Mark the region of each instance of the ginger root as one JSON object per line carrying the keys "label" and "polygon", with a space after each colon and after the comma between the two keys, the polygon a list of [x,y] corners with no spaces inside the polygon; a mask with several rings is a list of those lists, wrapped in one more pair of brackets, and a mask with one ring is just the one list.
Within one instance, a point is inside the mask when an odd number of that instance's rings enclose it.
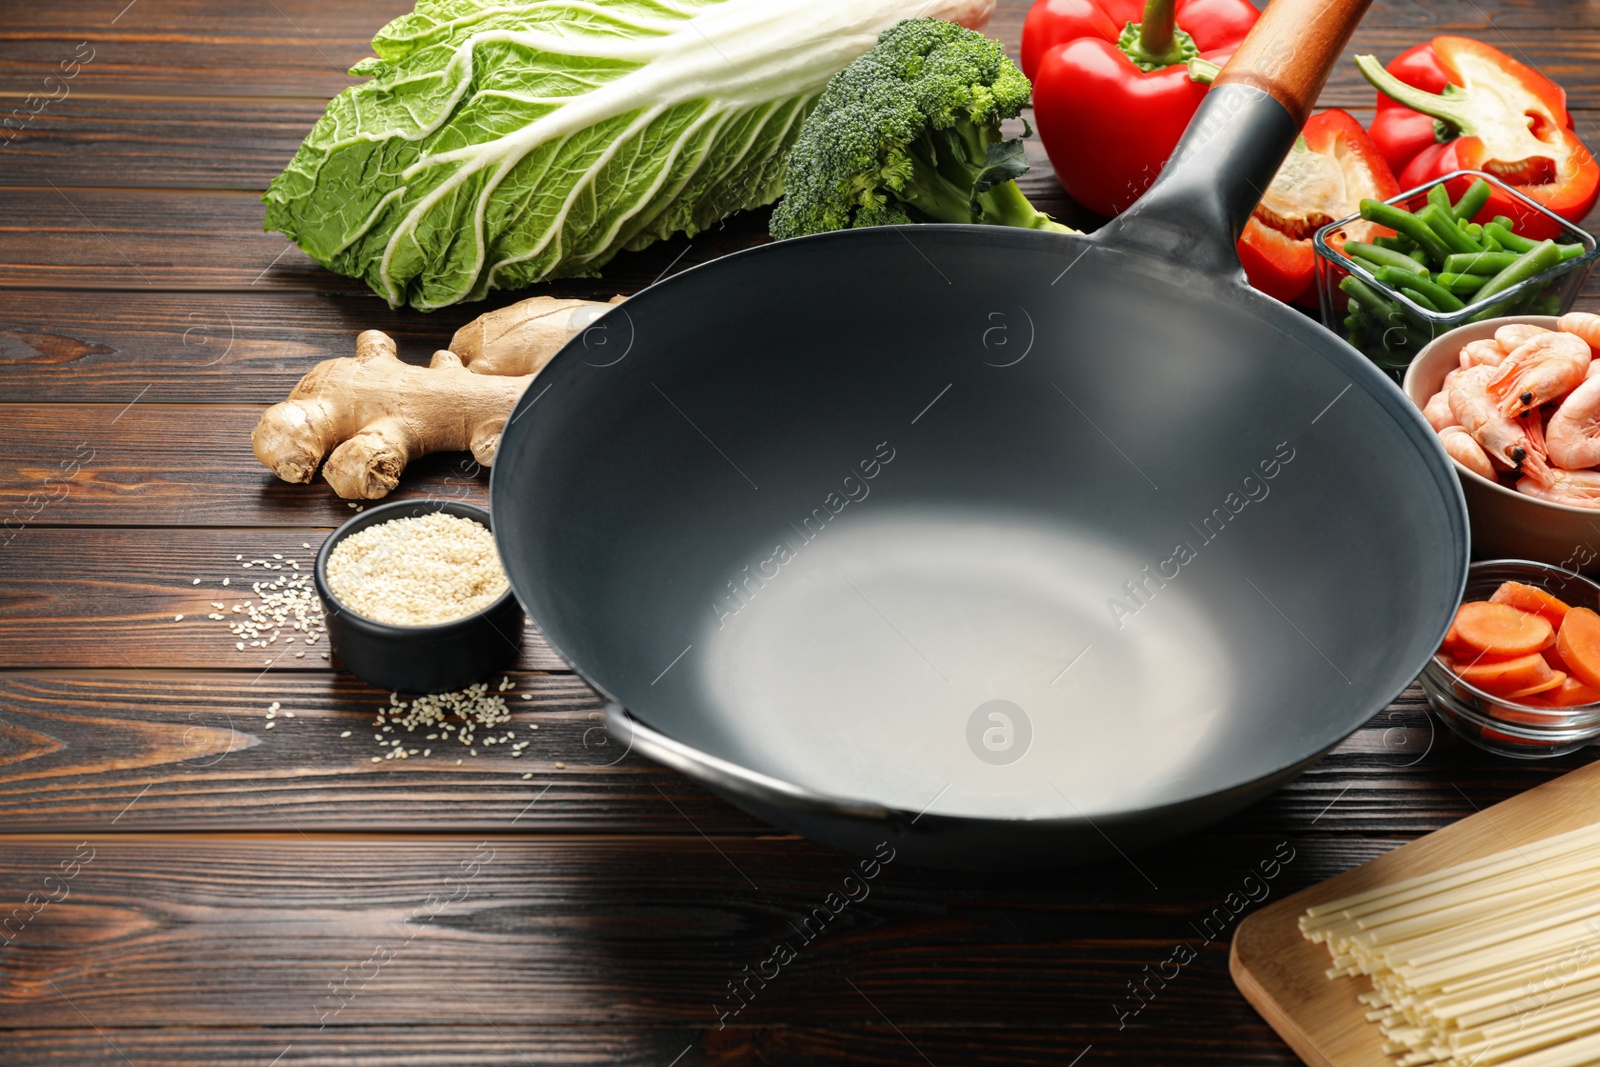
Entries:
{"label": "ginger root", "polygon": [[528,384],[570,338],[587,329],[612,304],[538,296],[481,316],[456,333],[450,350],[437,351],[427,369],[400,361],[393,340],[381,331],[367,331],[357,336],[356,357],[323,361],[298,383],[287,400],[266,410],[251,434],[255,456],[285,482],[310,483],[321,464],[324,478],[342,499],[380,499],[395,488],[408,461],[433,452],[468,449],[482,466],[491,466],[503,427]]}
{"label": "ginger root", "polygon": [[250,435],[257,458],[284,481],[309,484],[326,455],[323,477],[343,499],[380,499],[394,489],[407,462],[428,453],[468,449],[483,466],[491,465],[507,419],[533,375],[509,377],[473,373],[449,350],[436,352],[428,368],[413,366],[399,360],[394,340],[380,331],[366,331],[357,336],[355,357],[323,361],[297,384],[288,399],[267,409]]}
{"label": "ginger root", "polygon": [[616,296],[608,304],[585,300],[534,297],[480,316],[459,330],[452,338],[449,347],[472,372],[493,375],[517,375],[536,374],[568,340],[586,330],[610,307],[623,301],[624,297]]}

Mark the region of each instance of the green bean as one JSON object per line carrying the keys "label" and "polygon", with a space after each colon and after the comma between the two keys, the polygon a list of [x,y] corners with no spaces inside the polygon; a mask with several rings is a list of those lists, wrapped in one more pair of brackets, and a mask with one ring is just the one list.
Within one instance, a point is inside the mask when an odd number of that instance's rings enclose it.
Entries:
{"label": "green bean", "polygon": [[1563,244],[1557,245],[1563,261],[1573,259],[1585,254],[1588,250],[1582,243],[1573,243],[1571,244]]}
{"label": "green bean", "polygon": [[1509,266],[1518,258],[1517,254],[1504,252],[1491,253],[1487,252],[1475,254],[1453,254],[1444,261],[1442,272],[1460,274],[1472,274],[1490,277]]}
{"label": "green bean", "polygon": [[1486,252],[1498,252],[1504,250],[1502,245],[1495,239],[1485,228],[1479,242]]}
{"label": "green bean", "polygon": [[1415,248],[1415,243],[1406,238],[1398,235],[1394,236],[1381,236],[1373,238],[1371,243],[1383,248],[1402,253],[1407,253]]}
{"label": "green bean", "polygon": [[1562,310],[1562,301],[1560,295],[1553,293],[1549,293],[1539,298],[1534,305],[1535,313],[1549,315],[1560,315]]}
{"label": "green bean", "polygon": [[1431,267],[1431,262],[1426,252],[1419,248],[1410,251],[1406,254],[1425,269]]}
{"label": "green bean", "polygon": [[1434,281],[1458,296],[1468,296],[1480,289],[1487,283],[1490,278],[1486,275],[1467,273],[1455,273],[1443,272],[1434,277]]}
{"label": "green bean", "polygon": [[1353,258],[1369,261],[1380,267],[1390,266],[1420,274],[1424,277],[1429,277],[1429,271],[1410,256],[1373,244],[1356,241],[1348,241],[1344,247],[1345,254]]}
{"label": "green bean", "polygon": [[[1476,299],[1481,300],[1516,286],[1549,270],[1561,262],[1559,249],[1552,240],[1537,243],[1533,248],[1490,279],[1476,294]],[[1509,309],[1509,302],[1503,301],[1474,315],[1472,321],[1478,321],[1506,313]]]}
{"label": "green bean", "polygon": [[1491,194],[1491,188],[1484,179],[1480,178],[1475,180],[1463,194],[1451,210],[1456,220],[1469,221],[1485,207]]}
{"label": "green bean", "polygon": [[1398,290],[1407,297],[1427,310],[1436,313],[1440,312],[1441,308],[1425,294],[1416,289],[1409,286],[1401,285]]}
{"label": "green bean", "polygon": [[1514,220],[1507,216],[1501,215],[1493,216],[1492,222],[1501,226],[1506,229],[1514,232],[1516,227]]}
{"label": "green bean", "polygon": [[1428,204],[1437,206],[1446,211],[1452,211],[1452,205],[1448,190],[1442,181],[1429,189],[1426,198]]}
{"label": "green bean", "polygon": [[1462,230],[1470,237],[1481,244],[1483,234],[1483,230],[1480,224],[1468,222],[1461,225]]}
{"label": "green bean", "polygon": [[1340,280],[1339,287],[1354,301],[1359,301],[1360,308],[1365,312],[1377,314],[1393,306],[1389,301],[1361,279],[1353,275],[1347,275]]}
{"label": "green bean", "polygon": [[1433,311],[1460,311],[1465,305],[1445,288],[1428,279],[1393,268],[1385,267],[1377,273],[1376,278],[1380,283],[1397,288],[1419,292],[1427,298],[1426,302],[1418,300]]}
{"label": "green bean", "polygon": [[1539,243],[1528,238],[1516,234],[1508,227],[1497,220],[1485,226],[1485,233],[1493,238],[1506,250],[1521,253],[1528,253]]}
{"label": "green bean", "polygon": [[1441,262],[1453,251],[1428,224],[1415,215],[1393,205],[1370,199],[1363,199],[1360,203],[1360,213],[1363,219],[1388,227],[1410,238],[1435,261]]}
{"label": "green bean", "polygon": [[1437,204],[1429,204],[1417,213],[1417,217],[1426,223],[1454,253],[1474,253],[1482,250],[1479,244],[1462,231],[1448,209],[1441,209]]}
{"label": "green bean", "polygon": [[1501,292],[1549,270],[1561,261],[1559,249],[1552,240],[1540,242],[1490,279],[1480,292],[1480,296],[1488,296]]}

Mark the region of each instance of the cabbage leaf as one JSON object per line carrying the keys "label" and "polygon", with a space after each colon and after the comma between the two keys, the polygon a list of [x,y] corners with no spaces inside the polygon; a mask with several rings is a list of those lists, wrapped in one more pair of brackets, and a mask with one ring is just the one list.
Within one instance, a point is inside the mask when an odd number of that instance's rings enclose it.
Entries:
{"label": "cabbage leaf", "polygon": [[593,275],[620,250],[641,248],[677,233],[693,235],[733,212],[772,203],[782,192],[783,159],[829,77],[870,48],[883,30],[910,15],[948,17],[972,25],[985,21],[993,0],[419,0],[415,11],[388,24],[373,41],[374,54],[350,71],[371,78],[334,98],[289,165],[265,193],[267,229],[281,231],[317,261],[342,274],[362,278],[391,304],[430,310],[556,277]]}

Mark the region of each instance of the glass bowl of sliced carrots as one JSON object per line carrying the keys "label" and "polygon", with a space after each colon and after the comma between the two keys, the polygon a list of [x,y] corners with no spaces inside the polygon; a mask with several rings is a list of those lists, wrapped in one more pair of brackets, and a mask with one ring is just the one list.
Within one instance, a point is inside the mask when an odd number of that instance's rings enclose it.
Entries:
{"label": "glass bowl of sliced carrots", "polygon": [[1600,736],[1600,585],[1560,567],[1529,561],[1512,560],[1475,563],[1470,567],[1464,600],[1439,652],[1427,664],[1420,679],[1431,706],[1452,730],[1487,751],[1517,758],[1547,758],[1572,752]]}

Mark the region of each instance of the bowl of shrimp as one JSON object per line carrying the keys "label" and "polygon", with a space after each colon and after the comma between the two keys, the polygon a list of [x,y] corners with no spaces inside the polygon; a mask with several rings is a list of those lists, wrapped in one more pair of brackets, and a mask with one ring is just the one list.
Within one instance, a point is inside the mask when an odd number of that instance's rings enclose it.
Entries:
{"label": "bowl of shrimp", "polygon": [[1600,314],[1573,312],[1560,316],[1522,316],[1492,319],[1456,328],[1427,344],[1409,365],[1402,387],[1422,410],[1454,462],[1468,505],[1475,556],[1536,560],[1574,572],[1594,571],[1600,563],[1600,358]]}

